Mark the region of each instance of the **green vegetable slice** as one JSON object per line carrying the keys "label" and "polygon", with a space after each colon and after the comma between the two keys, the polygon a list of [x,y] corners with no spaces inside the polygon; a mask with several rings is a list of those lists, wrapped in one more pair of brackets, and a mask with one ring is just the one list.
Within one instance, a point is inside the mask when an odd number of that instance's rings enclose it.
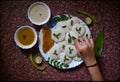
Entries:
{"label": "green vegetable slice", "polygon": [[84,11],[78,10],[76,10],[77,13],[85,15],[91,18],[94,23],[98,23],[97,22],[96,18],[89,13]]}
{"label": "green vegetable slice", "polygon": [[89,25],[92,23],[92,19],[90,17],[86,17],[85,19],[85,23]]}
{"label": "green vegetable slice", "polygon": [[45,68],[45,66],[41,66],[41,67],[36,64],[35,63],[33,59],[32,53],[30,53],[29,57],[30,63],[31,61],[32,66],[38,70],[43,71]]}
{"label": "green vegetable slice", "polygon": [[42,61],[42,57],[38,56],[35,58],[35,63],[40,64]]}
{"label": "green vegetable slice", "polygon": [[96,38],[95,43],[95,51],[96,57],[100,57],[102,54],[103,47],[104,41],[104,34],[103,30],[99,32]]}

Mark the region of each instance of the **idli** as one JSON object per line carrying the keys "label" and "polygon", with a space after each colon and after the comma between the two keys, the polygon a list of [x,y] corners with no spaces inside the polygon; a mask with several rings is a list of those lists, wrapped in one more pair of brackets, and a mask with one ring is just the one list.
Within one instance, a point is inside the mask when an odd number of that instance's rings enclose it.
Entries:
{"label": "idli", "polygon": [[62,31],[62,29],[53,29],[52,32],[52,38],[55,42],[59,42],[64,40],[65,38],[65,32]]}
{"label": "idli", "polygon": [[60,61],[65,64],[67,64],[71,63],[72,59],[69,57],[63,52],[61,52],[60,55]]}
{"label": "idli", "polygon": [[71,58],[76,56],[77,52],[77,51],[74,45],[67,45],[65,49],[65,52],[68,57],[72,57]]}

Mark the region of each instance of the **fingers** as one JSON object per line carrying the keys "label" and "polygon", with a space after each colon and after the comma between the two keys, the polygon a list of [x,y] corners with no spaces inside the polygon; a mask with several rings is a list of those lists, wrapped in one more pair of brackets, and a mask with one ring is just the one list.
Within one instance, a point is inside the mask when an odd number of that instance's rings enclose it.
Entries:
{"label": "fingers", "polygon": [[94,47],[94,41],[91,37],[90,42],[91,46]]}
{"label": "fingers", "polygon": [[79,40],[83,43],[81,44],[87,46],[92,47],[90,46],[94,47],[94,42],[92,38],[88,39],[86,36],[85,38],[79,37]]}
{"label": "fingers", "polygon": [[81,51],[81,47],[82,47],[78,39],[76,39],[75,42],[75,46],[78,51]]}
{"label": "fingers", "polygon": [[85,36],[84,40],[88,47],[89,45],[90,47],[90,42],[88,38],[86,37]]}
{"label": "fingers", "polygon": [[81,45],[85,45],[84,38],[83,37],[79,37],[78,39],[81,44]]}

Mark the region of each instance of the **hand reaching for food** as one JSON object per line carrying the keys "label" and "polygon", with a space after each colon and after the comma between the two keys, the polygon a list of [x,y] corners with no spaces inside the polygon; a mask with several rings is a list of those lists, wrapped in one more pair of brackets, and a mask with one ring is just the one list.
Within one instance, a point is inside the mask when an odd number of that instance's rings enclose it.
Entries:
{"label": "hand reaching for food", "polygon": [[[86,65],[89,65],[89,63],[92,64],[96,63],[95,55],[94,50],[94,43],[92,38],[90,39],[86,38],[88,37],[82,38],[84,37],[79,37],[79,38],[75,40],[75,44],[76,48],[81,54],[82,57],[85,62]],[[91,61],[91,62],[90,63],[90,61]]]}
{"label": "hand reaching for food", "polygon": [[86,67],[87,67],[89,72],[91,76],[91,79],[94,81],[103,81],[103,78],[97,63],[95,56],[94,46],[94,42],[92,38],[88,39],[86,36],[85,38],[79,37],[79,38],[75,40],[75,46],[77,50],[81,53],[81,57],[82,57],[86,65]]}

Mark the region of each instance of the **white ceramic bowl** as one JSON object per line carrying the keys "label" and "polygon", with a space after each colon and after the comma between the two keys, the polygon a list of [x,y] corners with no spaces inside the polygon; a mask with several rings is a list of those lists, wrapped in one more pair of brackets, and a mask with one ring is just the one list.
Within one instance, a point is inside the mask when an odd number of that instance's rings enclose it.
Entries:
{"label": "white ceramic bowl", "polygon": [[[42,25],[48,22],[51,16],[51,11],[47,4],[46,4],[42,2],[36,2],[32,4],[31,4],[29,8],[28,9],[27,14],[29,19],[33,24],[38,25]],[[49,12],[47,14],[47,16],[45,20],[41,22],[36,22],[32,17],[31,19],[30,13],[32,8],[36,6],[38,5],[42,5],[47,9],[45,11]],[[40,12],[44,15],[42,15],[43,16],[45,15],[42,13],[44,12]],[[35,15],[37,14],[36,12]],[[40,8],[39,10],[41,10]],[[38,10],[37,9],[37,11],[38,11]]]}
{"label": "white ceramic bowl", "polygon": [[[37,34],[34,28],[26,25],[27,26],[22,26],[16,30],[14,37],[15,42],[20,48],[25,49],[30,49],[31,48],[36,44],[37,40]],[[23,44],[19,42],[18,37],[19,36],[17,36],[20,30],[24,29],[27,28],[28,28],[32,30],[34,34],[34,40],[31,44],[27,45],[23,45]]]}

